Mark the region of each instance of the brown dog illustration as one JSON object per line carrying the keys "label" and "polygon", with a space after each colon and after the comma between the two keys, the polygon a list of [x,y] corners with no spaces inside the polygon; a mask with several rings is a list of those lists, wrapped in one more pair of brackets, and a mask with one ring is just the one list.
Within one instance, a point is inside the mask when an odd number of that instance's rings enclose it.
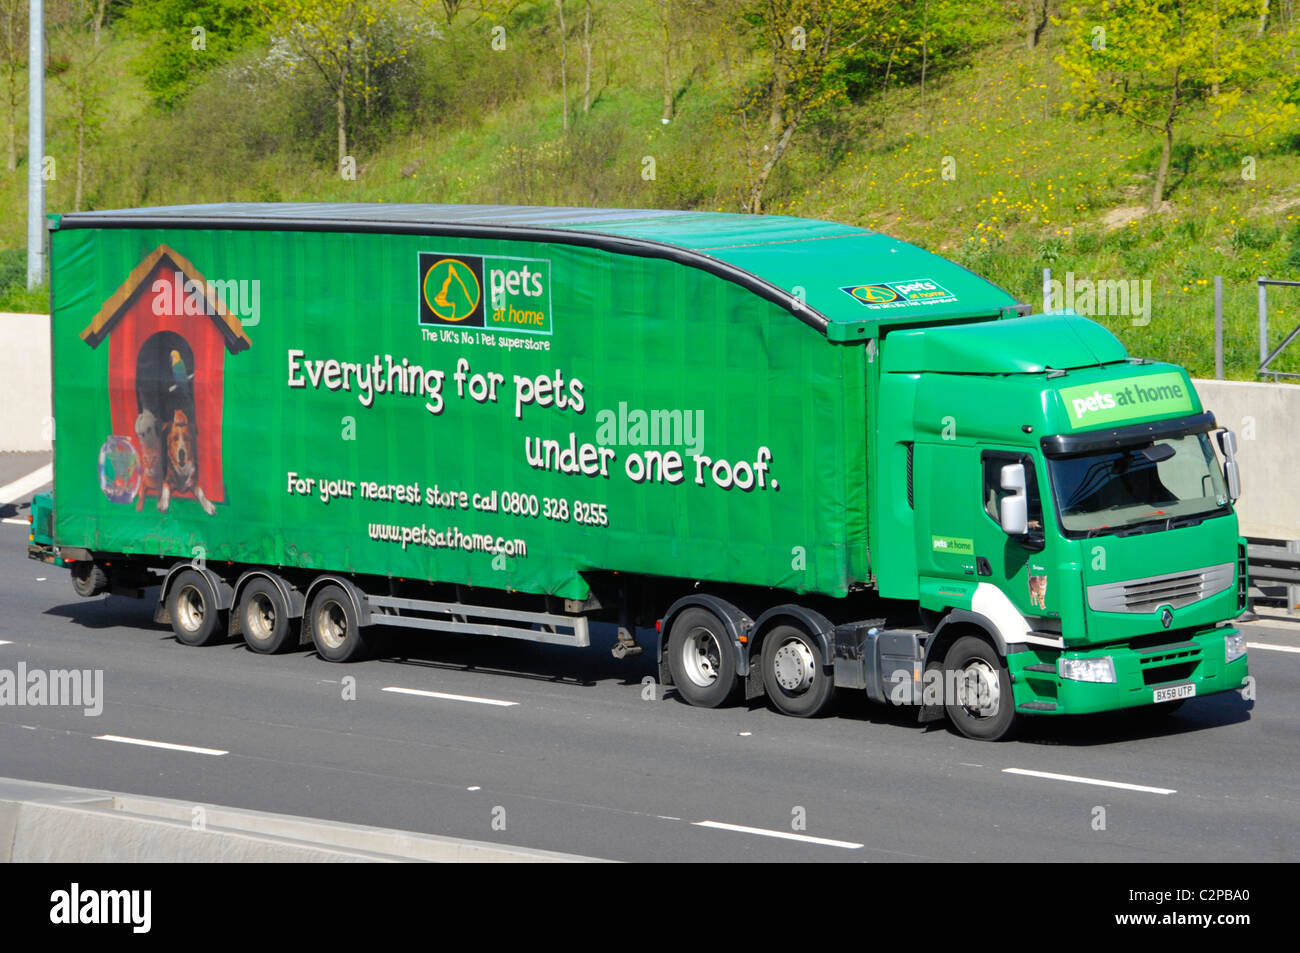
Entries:
{"label": "brown dog illustration", "polygon": [[162,435],[166,450],[166,471],[157,508],[162,513],[168,511],[172,491],[179,493],[192,492],[207,515],[215,515],[215,506],[206,498],[198,481],[198,463],[195,448],[195,430],[184,410],[176,409],[171,421],[162,427]]}

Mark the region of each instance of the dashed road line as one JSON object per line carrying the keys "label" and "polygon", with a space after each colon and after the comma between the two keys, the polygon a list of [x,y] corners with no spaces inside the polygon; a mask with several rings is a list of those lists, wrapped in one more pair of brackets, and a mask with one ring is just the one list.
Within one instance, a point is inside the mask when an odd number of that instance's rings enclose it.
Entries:
{"label": "dashed road line", "polygon": [[1016,768],[1004,768],[1003,773],[1014,774],[1045,779],[1063,781],[1165,795],[1176,793],[1176,789],[1171,789],[1106,780]]}
{"label": "dashed road line", "polygon": [[1300,647],[1287,646],[1265,643],[1247,642],[1248,649],[1256,649],[1272,651],[1277,651],[1287,653],[1300,654]]}
{"label": "dashed road line", "polygon": [[187,745],[106,734],[98,736],[94,736],[95,740],[102,740],[155,748],[214,756],[221,756],[229,754],[227,750]]}
{"label": "dashed road line", "polygon": [[47,464],[34,471],[10,483],[0,486],[0,505],[11,503],[19,500],[53,480],[53,471],[52,464]]}
{"label": "dashed road line", "polygon": [[381,689],[386,692],[481,704],[502,707],[518,706],[518,702],[512,701],[423,690],[390,686]]}
{"label": "dashed road line", "polygon": [[696,821],[692,825],[708,828],[775,838],[846,849],[861,849],[863,844],[776,830],[757,828],[712,821]]}

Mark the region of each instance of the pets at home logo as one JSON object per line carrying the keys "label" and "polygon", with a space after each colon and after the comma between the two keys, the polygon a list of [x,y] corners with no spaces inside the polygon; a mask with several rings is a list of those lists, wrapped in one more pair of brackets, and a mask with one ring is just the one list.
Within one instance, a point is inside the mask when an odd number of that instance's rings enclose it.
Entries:
{"label": "pets at home logo", "polygon": [[419,256],[420,304],[419,322],[422,326],[451,325],[529,334],[552,334],[550,261],[545,259],[429,253],[421,252]]}
{"label": "pets at home logo", "polygon": [[481,256],[458,255],[454,256],[431,253],[419,253],[420,292],[419,321],[420,325],[434,325],[447,324],[465,327],[484,327],[483,260]]}
{"label": "pets at home logo", "polygon": [[902,281],[865,284],[841,287],[842,291],[848,294],[865,307],[875,310],[902,308],[917,305],[926,305],[955,302],[957,297],[933,280],[921,278]]}

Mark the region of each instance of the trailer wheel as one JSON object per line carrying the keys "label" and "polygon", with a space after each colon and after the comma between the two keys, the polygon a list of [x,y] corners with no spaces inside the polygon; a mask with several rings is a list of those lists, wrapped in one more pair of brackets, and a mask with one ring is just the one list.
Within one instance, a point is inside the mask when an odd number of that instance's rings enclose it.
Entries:
{"label": "trailer wheel", "polygon": [[298,646],[298,635],[296,621],[290,617],[287,601],[277,586],[269,580],[262,578],[255,578],[248,583],[241,595],[237,611],[243,636],[248,648],[260,654],[275,654]]}
{"label": "trailer wheel", "polygon": [[366,658],[369,646],[358,621],[357,614],[349,595],[342,587],[335,585],[325,585],[313,597],[307,616],[307,622],[314,647],[321,658],[334,662],[348,662]]}
{"label": "trailer wheel", "polygon": [[766,694],[776,709],[784,714],[796,717],[813,717],[824,711],[834,697],[834,679],[824,671],[825,662],[817,642],[800,628],[790,625],[781,625],[772,629],[764,639],[762,649],[762,674]]}
{"label": "trailer wheel", "polygon": [[944,659],[944,695],[945,709],[952,724],[960,733],[975,740],[996,741],[1008,735],[1015,718],[1015,705],[1009,672],[993,647],[982,639],[972,636],[963,636],[954,643]]}
{"label": "trailer wheel", "polygon": [[168,592],[167,607],[174,633],[180,643],[193,646],[206,646],[220,641],[224,635],[215,593],[208,579],[202,574],[192,569],[186,569],[177,575]]}
{"label": "trailer wheel", "polygon": [[739,687],[735,657],[725,626],[713,613],[701,608],[686,608],[674,619],[668,640],[668,656],[670,671],[679,695],[693,706],[715,708],[732,701]]}
{"label": "trailer wheel", "polygon": [[104,592],[109,588],[107,575],[102,567],[98,563],[82,561],[74,563],[71,568],[70,573],[74,589],[79,596],[89,598]]}

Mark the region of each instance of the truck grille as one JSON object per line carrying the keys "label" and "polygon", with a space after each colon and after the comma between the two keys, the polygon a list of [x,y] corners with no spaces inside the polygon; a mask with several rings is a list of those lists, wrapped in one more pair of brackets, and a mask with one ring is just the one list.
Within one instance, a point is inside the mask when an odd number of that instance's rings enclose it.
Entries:
{"label": "truck grille", "polygon": [[1151,612],[1163,606],[1179,608],[1214,595],[1230,587],[1234,577],[1234,563],[1230,562],[1200,569],[1090,586],[1087,590],[1088,604],[1093,611],[1139,613]]}

